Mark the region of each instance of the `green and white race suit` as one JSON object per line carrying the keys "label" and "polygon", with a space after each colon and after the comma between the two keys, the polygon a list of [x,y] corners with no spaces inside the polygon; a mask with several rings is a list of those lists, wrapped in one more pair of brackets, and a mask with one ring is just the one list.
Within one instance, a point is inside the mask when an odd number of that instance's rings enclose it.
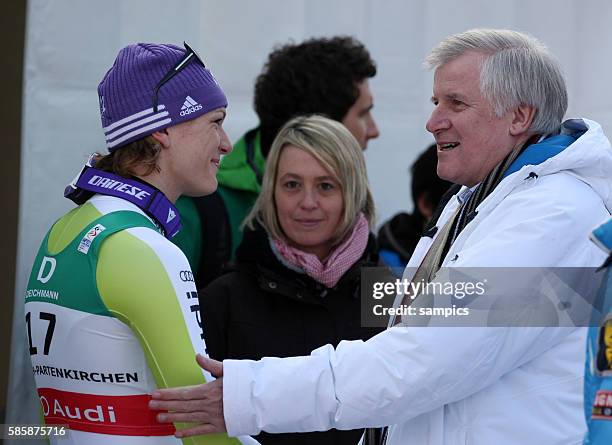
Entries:
{"label": "green and white race suit", "polygon": [[161,388],[202,383],[211,378],[196,365],[195,352],[206,352],[200,320],[198,298],[192,273],[184,255],[177,247],[161,235],[152,220],[133,204],[115,197],[96,195],[86,203],[72,210],[57,221],[46,235],[35,260],[25,296],[26,323],[33,370],[46,424],[67,424],[70,428],[69,437],[56,443],[85,444],[119,443],[129,445],[190,443],[226,444],[239,442],[224,435],[209,436],[180,440],[173,437],[175,426],[156,423],[154,412],[147,407],[151,391]]}

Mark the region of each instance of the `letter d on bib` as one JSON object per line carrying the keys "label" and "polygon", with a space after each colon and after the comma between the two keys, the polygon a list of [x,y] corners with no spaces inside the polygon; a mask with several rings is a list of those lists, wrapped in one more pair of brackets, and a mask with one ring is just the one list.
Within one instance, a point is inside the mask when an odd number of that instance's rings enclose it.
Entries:
{"label": "letter d on bib", "polygon": [[[38,273],[37,280],[44,284],[47,283],[52,276],[55,270],[56,266],[56,259],[44,256]],[[43,277],[47,263],[51,265],[46,275]]]}

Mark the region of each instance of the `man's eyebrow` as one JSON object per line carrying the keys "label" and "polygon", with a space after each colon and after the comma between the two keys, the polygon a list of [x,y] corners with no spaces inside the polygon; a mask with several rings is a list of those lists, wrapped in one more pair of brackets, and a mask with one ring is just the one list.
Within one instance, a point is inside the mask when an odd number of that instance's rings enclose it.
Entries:
{"label": "man's eyebrow", "polygon": [[[456,93],[447,93],[449,94],[444,94],[443,97],[450,100],[458,100],[465,101],[466,97],[460,94]],[[430,100],[432,103],[438,100],[439,100],[437,96],[431,96]]]}
{"label": "man's eyebrow", "polygon": [[458,93],[450,93],[446,95],[447,98],[453,100],[457,99],[458,100],[465,101],[466,99],[467,98],[463,95]]}

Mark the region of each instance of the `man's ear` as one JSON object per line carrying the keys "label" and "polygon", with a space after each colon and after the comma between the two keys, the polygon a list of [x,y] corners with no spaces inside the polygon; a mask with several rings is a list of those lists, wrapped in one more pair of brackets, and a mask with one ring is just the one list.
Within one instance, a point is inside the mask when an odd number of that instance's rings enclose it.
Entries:
{"label": "man's ear", "polygon": [[512,120],[509,131],[512,136],[519,136],[525,134],[529,129],[533,121],[536,112],[536,108],[532,106],[528,105],[519,105],[513,112]]}
{"label": "man's ear", "polygon": [[164,130],[157,131],[151,134],[152,137],[164,148],[168,148],[170,145],[170,140],[169,135],[167,131],[167,129],[162,129]]}

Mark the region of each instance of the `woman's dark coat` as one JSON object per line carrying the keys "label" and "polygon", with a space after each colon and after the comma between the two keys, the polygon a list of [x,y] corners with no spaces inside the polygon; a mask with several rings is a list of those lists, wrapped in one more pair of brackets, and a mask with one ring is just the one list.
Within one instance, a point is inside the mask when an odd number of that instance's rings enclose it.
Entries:
{"label": "woman's dark coat", "polygon": [[[245,231],[243,240],[237,251],[237,261],[233,270],[215,280],[199,293],[207,352],[213,359],[259,359],[266,356],[281,357],[308,355],[315,349],[326,344],[336,345],[342,340],[366,340],[383,329],[377,328],[362,328],[360,321],[360,267],[376,266],[377,258],[375,238],[371,234],[366,249],[360,260],[348,270],[333,288],[329,289],[304,274],[291,270],[279,261],[270,246],[267,234],[262,228]],[[262,433],[255,438],[263,444],[356,444],[364,430],[340,431],[332,430],[327,432],[282,434]]]}

